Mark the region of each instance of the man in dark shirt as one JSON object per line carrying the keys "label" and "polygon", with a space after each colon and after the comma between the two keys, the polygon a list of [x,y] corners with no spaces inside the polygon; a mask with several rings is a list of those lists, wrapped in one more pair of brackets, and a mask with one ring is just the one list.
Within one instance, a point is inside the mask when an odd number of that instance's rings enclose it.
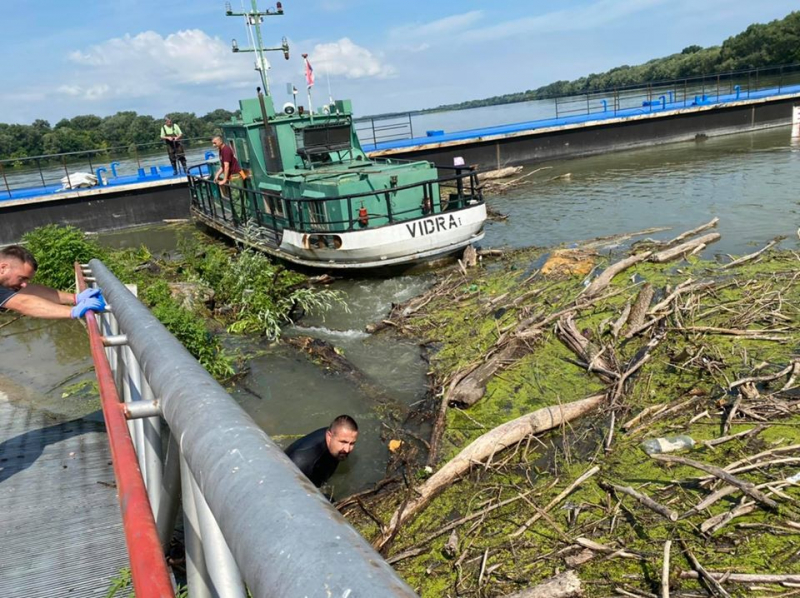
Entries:
{"label": "man in dark shirt", "polygon": [[354,448],[358,435],[358,427],[354,419],[347,415],[340,415],[326,428],[321,428],[292,443],[285,452],[294,463],[317,488],[321,487],[334,473],[339,463],[347,458]]}
{"label": "man in dark shirt", "polygon": [[230,184],[241,187],[243,182],[242,169],[231,147],[225,144],[223,140],[219,135],[212,139],[212,144],[218,149],[219,153],[220,168],[215,175],[214,180],[220,184],[223,196],[229,197],[226,186]]}
{"label": "man in dark shirt", "polygon": [[23,247],[15,245],[0,249],[0,311],[11,310],[27,316],[52,319],[81,318],[89,309],[100,313],[106,307],[99,288],[88,289],[77,295],[68,292],[60,291],[45,286],[30,283],[39,265],[32,254]]}

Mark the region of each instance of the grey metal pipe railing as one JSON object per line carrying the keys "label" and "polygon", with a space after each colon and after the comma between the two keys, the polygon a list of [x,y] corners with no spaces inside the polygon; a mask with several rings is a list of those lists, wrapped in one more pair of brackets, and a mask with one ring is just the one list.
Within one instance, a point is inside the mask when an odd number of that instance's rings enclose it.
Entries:
{"label": "grey metal pipe railing", "polygon": [[411,597],[416,595],[365,540],[344,519],[277,446],[187,351],[99,260],[91,260],[91,270],[109,303],[120,330],[124,332],[155,397],[162,403],[162,413],[201,492],[216,520],[252,595],[260,598],[294,596]]}

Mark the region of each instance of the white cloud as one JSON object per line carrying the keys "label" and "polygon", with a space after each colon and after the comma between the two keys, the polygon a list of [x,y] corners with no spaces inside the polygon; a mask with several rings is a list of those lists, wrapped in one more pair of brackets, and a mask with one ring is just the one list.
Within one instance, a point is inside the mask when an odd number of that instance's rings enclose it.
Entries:
{"label": "white cloud", "polygon": [[479,10],[474,10],[466,13],[448,16],[434,21],[423,24],[418,23],[402,26],[394,29],[389,33],[392,37],[402,41],[412,39],[429,38],[446,35],[464,30],[483,18],[483,11]]}
{"label": "white cloud", "polygon": [[318,77],[326,73],[332,76],[343,76],[348,79],[358,79],[368,77],[385,78],[390,77],[395,73],[395,69],[390,65],[383,63],[380,57],[366,49],[353,43],[349,38],[343,38],[335,42],[316,45],[308,58]]}
{"label": "white cloud", "polygon": [[163,37],[156,32],[148,31],[109,40],[81,51],[72,52],[68,58],[79,67],[72,80],[57,89],[61,94],[93,100],[111,97],[139,97],[161,92],[166,88],[224,83],[241,79],[253,80],[252,56],[236,56],[231,53],[229,44],[216,37],[212,38],[202,31],[196,29],[180,31]]}
{"label": "white cloud", "polygon": [[591,4],[551,12],[535,16],[516,19],[499,23],[488,27],[466,31],[461,38],[464,41],[487,41],[512,37],[514,36],[585,30],[595,30],[600,27],[634,14],[665,4],[668,0],[600,0]]}

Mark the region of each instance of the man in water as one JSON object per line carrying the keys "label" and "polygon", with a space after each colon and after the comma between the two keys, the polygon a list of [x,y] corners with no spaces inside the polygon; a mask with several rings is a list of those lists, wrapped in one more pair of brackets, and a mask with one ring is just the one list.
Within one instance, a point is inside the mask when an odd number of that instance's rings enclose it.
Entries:
{"label": "man in water", "polygon": [[285,451],[287,455],[309,480],[318,488],[325,484],[335,471],[340,461],[346,460],[356,444],[358,433],[358,427],[354,419],[347,415],[340,415],[326,428],[321,428],[293,442]]}
{"label": "man in water", "polygon": [[31,252],[23,247],[16,245],[0,249],[0,311],[11,310],[27,316],[52,319],[80,318],[89,310],[100,312],[105,309],[105,303],[99,288],[87,289],[77,295],[43,286],[29,283],[38,268],[38,264]]}
{"label": "man in water", "polygon": [[184,173],[188,172],[185,155],[181,139],[183,135],[179,125],[173,123],[169,117],[166,117],[163,125],[161,129],[161,139],[165,141],[168,151],[169,159],[172,166],[174,175],[178,174],[177,162],[180,162]]}

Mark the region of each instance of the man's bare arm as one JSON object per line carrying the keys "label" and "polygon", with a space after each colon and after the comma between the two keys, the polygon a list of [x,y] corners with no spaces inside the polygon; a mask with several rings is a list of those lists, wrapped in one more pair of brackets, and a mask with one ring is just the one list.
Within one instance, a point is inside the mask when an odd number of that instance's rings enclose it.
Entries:
{"label": "man's bare arm", "polygon": [[10,298],[4,303],[3,307],[27,316],[49,319],[66,319],[71,317],[71,307],[68,305],[63,305],[34,294],[20,292]]}
{"label": "man's bare arm", "polygon": [[19,294],[28,295],[34,295],[54,303],[65,305],[73,305],[75,302],[75,294],[58,290],[42,285],[28,283],[24,288],[19,291]]}

